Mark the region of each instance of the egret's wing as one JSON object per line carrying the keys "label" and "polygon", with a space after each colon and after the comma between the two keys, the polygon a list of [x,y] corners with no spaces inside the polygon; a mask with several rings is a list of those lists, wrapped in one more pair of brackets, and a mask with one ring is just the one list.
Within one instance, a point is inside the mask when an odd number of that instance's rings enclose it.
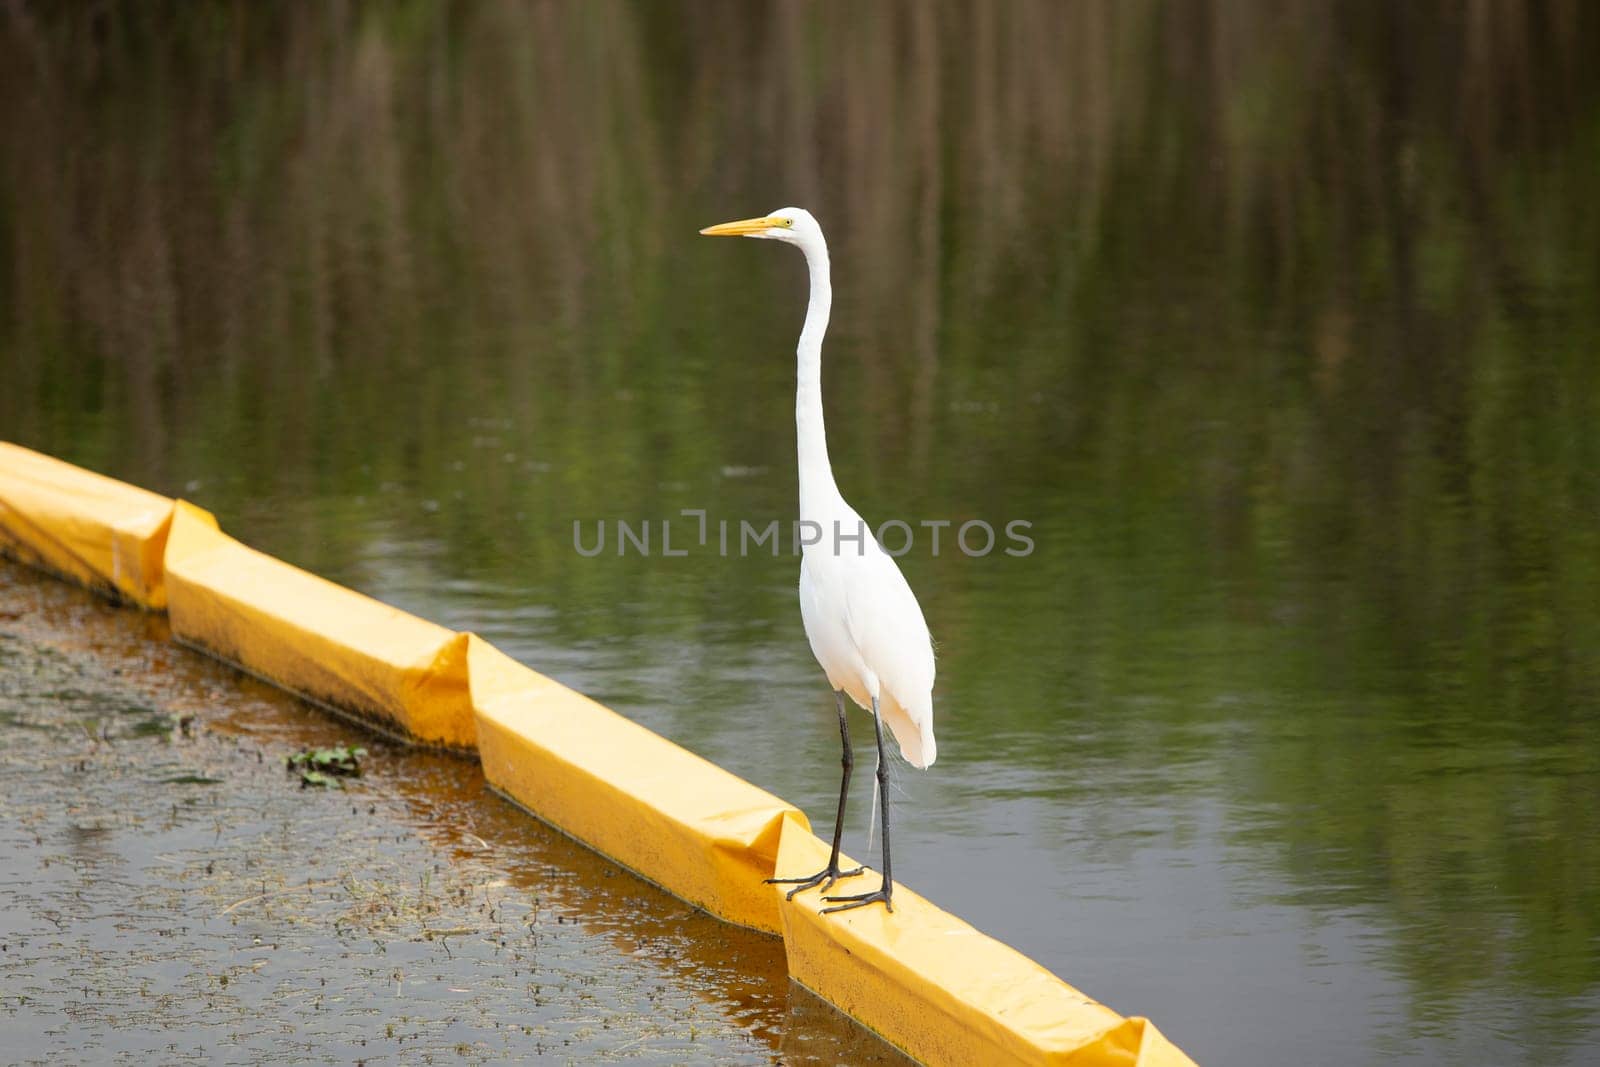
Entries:
{"label": "egret's wing", "polygon": [[847,622],[851,636],[865,664],[877,675],[882,690],[889,698],[882,710],[907,760],[920,767],[931,763],[934,755],[931,692],[936,674],[931,638],[920,606],[894,560],[875,545],[869,545],[865,553],[850,558],[846,596]]}
{"label": "egret's wing", "polygon": [[833,688],[850,691],[851,698],[861,703],[863,694],[854,682],[861,674],[859,655],[849,632],[845,602],[837,587],[837,582],[828,585],[826,575],[819,578],[803,560],[799,584],[799,597],[803,624],[814,655]]}
{"label": "egret's wing", "polygon": [[851,579],[846,586],[847,619],[850,632],[864,660],[878,676],[881,684],[907,703],[932,689],[935,667],[931,638],[920,605],[892,557],[870,545],[866,553],[851,562]]}

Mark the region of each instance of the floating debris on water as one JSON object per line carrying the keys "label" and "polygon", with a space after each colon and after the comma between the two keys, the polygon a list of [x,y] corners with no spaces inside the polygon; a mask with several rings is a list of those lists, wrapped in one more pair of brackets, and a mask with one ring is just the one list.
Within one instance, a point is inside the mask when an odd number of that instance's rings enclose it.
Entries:
{"label": "floating debris on water", "polygon": [[310,786],[325,787],[341,784],[339,778],[361,776],[360,759],[366,756],[367,750],[363,747],[350,748],[342,745],[337,747],[312,749],[285,757],[285,766],[289,772],[298,774],[302,788]]}

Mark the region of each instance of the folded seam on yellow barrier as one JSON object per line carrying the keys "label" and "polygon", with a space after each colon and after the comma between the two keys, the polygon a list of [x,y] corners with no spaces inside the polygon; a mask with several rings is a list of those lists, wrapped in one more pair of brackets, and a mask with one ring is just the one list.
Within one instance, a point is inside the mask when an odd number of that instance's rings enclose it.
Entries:
{"label": "folded seam on yellow barrier", "polygon": [[219,532],[209,515],[180,500],[174,511],[165,560],[170,618],[174,636],[315,701],[353,713],[423,743],[470,748],[475,742],[466,659],[467,638],[249,548]]}
{"label": "folded seam on yellow barrier", "polygon": [[[811,889],[789,901],[776,892],[791,977],[912,1056],[929,1064],[1053,1064],[1179,1067],[1190,1062],[1142,1019],[1126,1019],[1074,989],[1038,964],[897,884],[892,914],[881,906],[823,915],[821,894]],[[824,866],[830,847],[810,833],[792,827],[780,843],[780,874],[807,874]],[[871,889],[879,874],[870,871],[862,879]]]}
{"label": "folded seam on yellow barrier", "polygon": [[174,501],[8,442],[0,442],[0,551],[108,596],[159,611],[165,604],[162,558]]}
{"label": "folded seam on yellow barrier", "polygon": [[588,698],[520,664],[474,636],[469,653],[480,757],[488,781],[534,814],[671,893],[727,921],[774,933],[780,929],[776,906],[763,880],[772,873],[785,823],[806,821],[798,809]]}

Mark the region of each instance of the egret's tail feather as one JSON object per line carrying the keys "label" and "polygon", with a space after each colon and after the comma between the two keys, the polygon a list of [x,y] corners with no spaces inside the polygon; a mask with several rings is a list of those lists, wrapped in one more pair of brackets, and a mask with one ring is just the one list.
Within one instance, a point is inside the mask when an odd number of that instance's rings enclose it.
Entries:
{"label": "egret's tail feather", "polygon": [[892,700],[884,705],[884,720],[889,727],[905,760],[917,769],[925,769],[934,763],[937,755],[937,747],[933,732],[931,700],[926,701],[923,706],[910,710]]}

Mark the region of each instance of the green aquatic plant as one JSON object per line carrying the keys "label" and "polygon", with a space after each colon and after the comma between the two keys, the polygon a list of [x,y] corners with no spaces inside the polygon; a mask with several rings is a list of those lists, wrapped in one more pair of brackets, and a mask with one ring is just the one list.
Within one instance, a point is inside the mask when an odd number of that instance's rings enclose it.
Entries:
{"label": "green aquatic plant", "polygon": [[298,774],[302,787],[312,786],[323,787],[340,784],[339,778],[361,776],[360,759],[368,753],[364,747],[351,748],[341,745],[336,747],[312,749],[284,757],[286,771]]}

